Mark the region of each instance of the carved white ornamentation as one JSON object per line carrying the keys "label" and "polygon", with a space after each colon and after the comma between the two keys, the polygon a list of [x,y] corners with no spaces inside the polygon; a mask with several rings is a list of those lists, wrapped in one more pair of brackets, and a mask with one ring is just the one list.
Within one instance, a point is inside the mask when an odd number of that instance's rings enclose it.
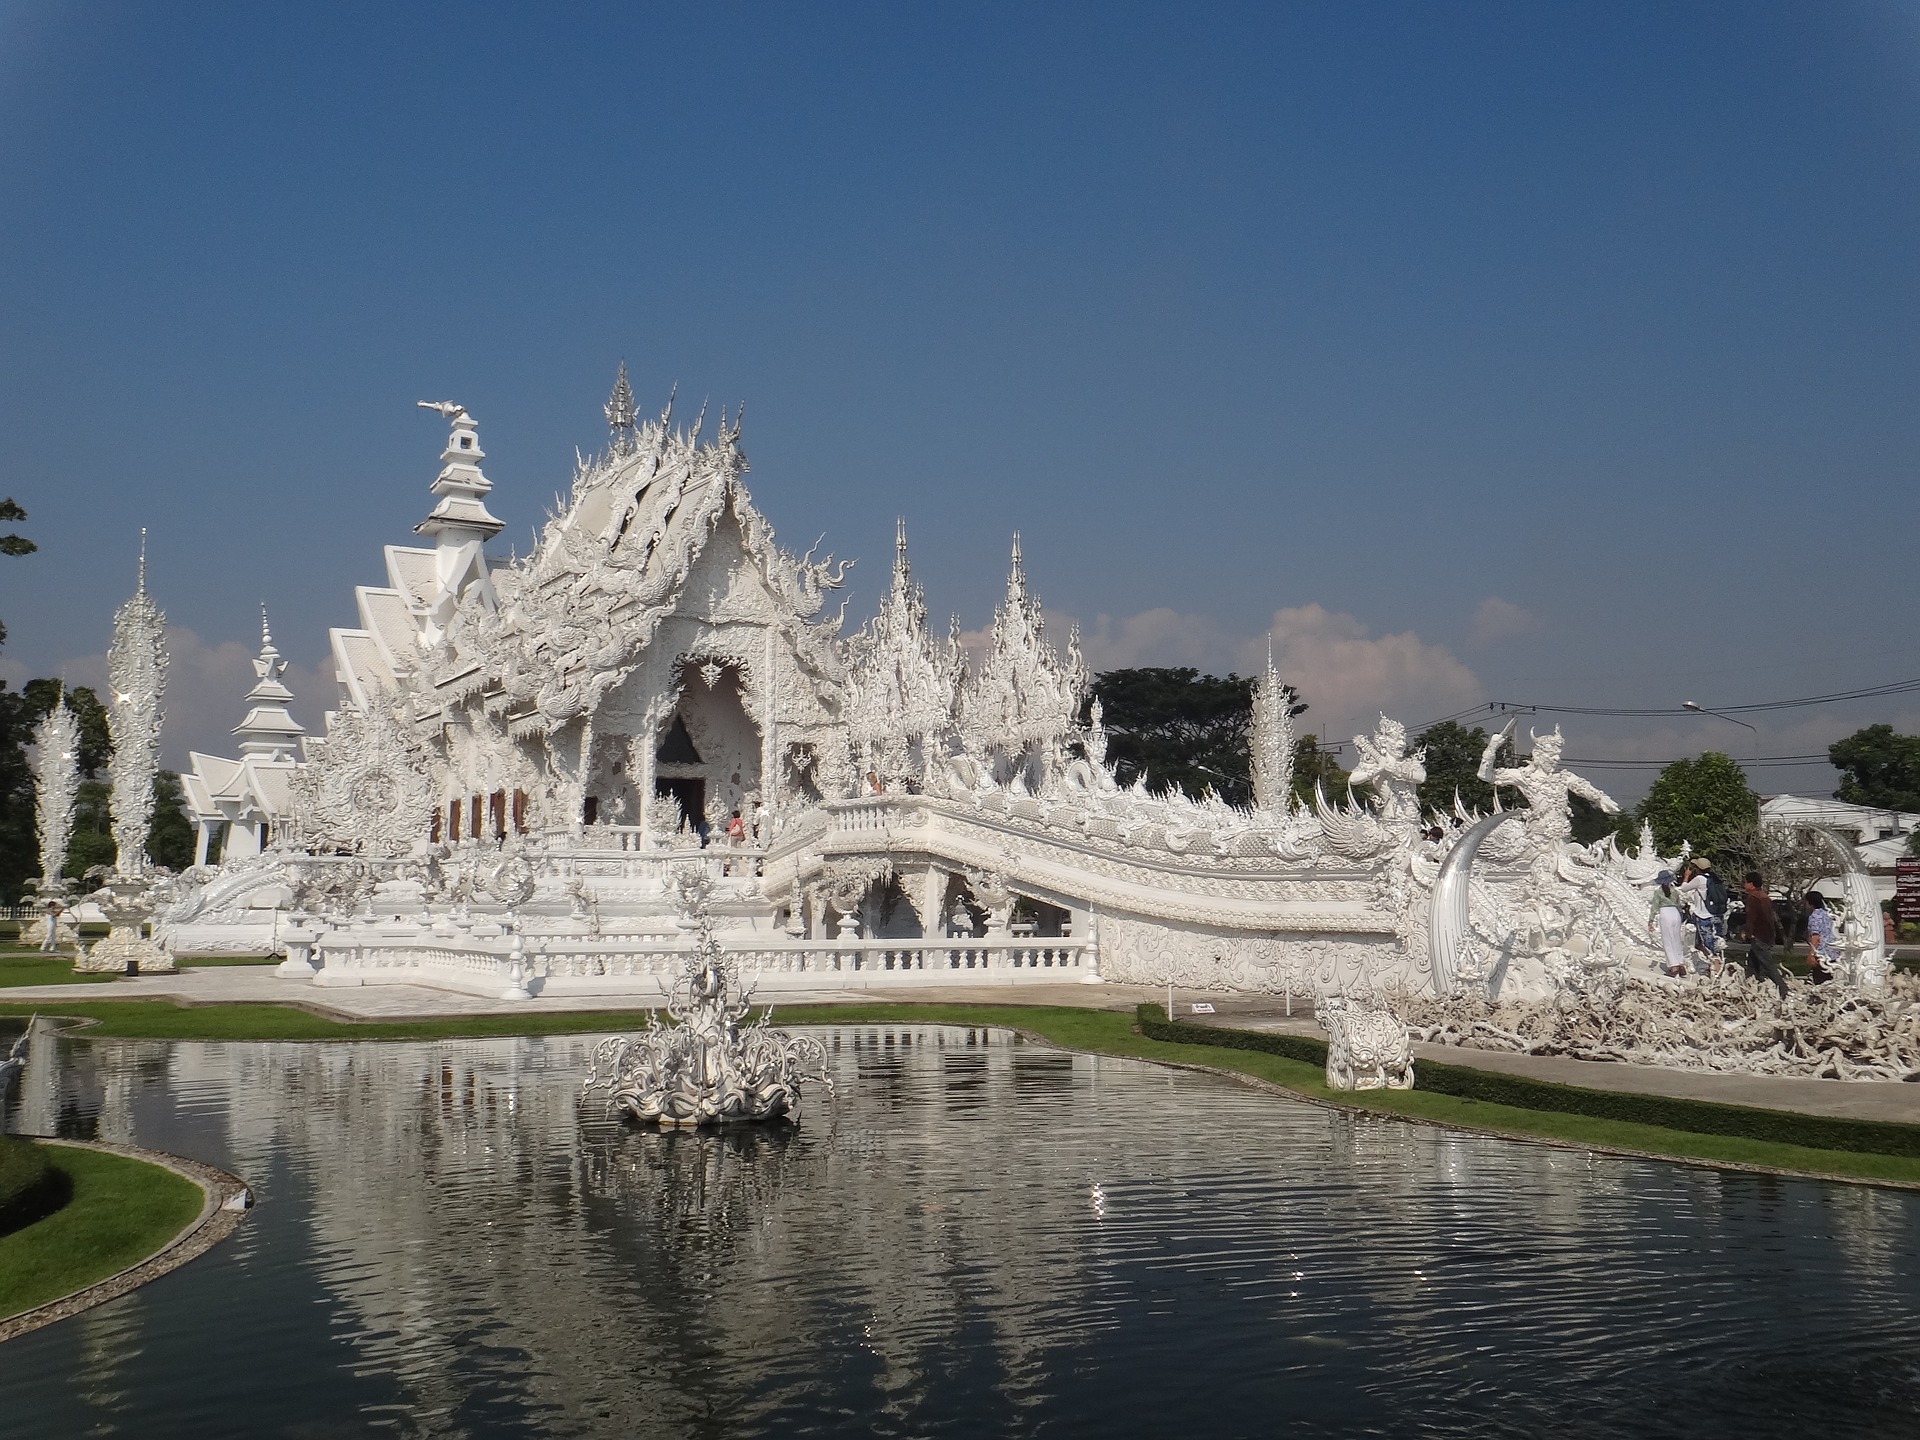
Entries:
{"label": "carved white ornamentation", "polygon": [[55,894],[62,886],[62,873],[72,832],[74,806],[79,780],[79,739],[77,719],[62,698],[36,727],[33,736],[35,748],[36,826],[41,867],[40,889],[43,896]]}
{"label": "carved white ornamentation", "polygon": [[145,591],[144,531],[137,592],[115,614],[112,640],[107,659],[110,698],[106,717],[114,748],[110,765],[112,829],[116,845],[116,869],[123,876],[137,876],[147,868],[146,843],[152,813],[154,781],[157,776],[162,709],[169,659],[165,639],[165,617]]}

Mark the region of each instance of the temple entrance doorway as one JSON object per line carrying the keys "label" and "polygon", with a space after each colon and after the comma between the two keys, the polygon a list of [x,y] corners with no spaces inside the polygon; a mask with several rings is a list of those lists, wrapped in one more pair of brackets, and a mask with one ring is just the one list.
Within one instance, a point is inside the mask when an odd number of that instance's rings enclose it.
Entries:
{"label": "temple entrance doorway", "polygon": [[670,796],[678,802],[682,816],[689,829],[698,831],[700,826],[706,823],[705,801],[706,785],[704,778],[686,777],[655,777],[655,793],[659,796]]}

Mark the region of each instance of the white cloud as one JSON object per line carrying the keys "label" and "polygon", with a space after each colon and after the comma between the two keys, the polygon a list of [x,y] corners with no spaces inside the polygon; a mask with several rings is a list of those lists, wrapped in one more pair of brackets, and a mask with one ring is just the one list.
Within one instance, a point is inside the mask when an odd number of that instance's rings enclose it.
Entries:
{"label": "white cloud", "polygon": [[[1303,722],[1316,731],[1324,726],[1329,739],[1343,738],[1354,729],[1368,728],[1381,712],[1413,725],[1481,703],[1487,696],[1479,678],[1446,647],[1425,643],[1412,630],[1374,637],[1357,617],[1314,604],[1276,610],[1271,621],[1275,667],[1313,709]],[[1240,650],[1243,674],[1264,668],[1266,637],[1244,640]]]}
{"label": "white cloud", "polygon": [[[189,768],[188,753],[195,750],[218,755],[234,755],[236,746],[230,732],[246,712],[244,697],[256,680],[252,665],[258,646],[231,641],[210,645],[189,628],[171,625],[166,634],[171,659],[163,704],[162,765],[179,771]],[[316,733],[336,691],[331,658],[312,666],[290,665],[282,680],[296,697],[289,708],[310,733]],[[91,686],[104,697],[106,693],[106,655],[96,654],[66,661],[63,668],[68,686]]]}
{"label": "white cloud", "polygon": [[1540,618],[1522,607],[1498,597],[1489,596],[1475,609],[1468,642],[1475,647],[1484,647],[1505,639],[1536,633],[1543,626]]}
{"label": "white cloud", "polygon": [[[1427,644],[1412,631],[1376,636],[1356,617],[1314,604],[1277,610],[1271,619],[1275,667],[1311,707],[1305,725],[1339,739],[1370,725],[1380,711],[1414,724],[1482,702],[1486,693],[1476,674],[1443,646]],[[1083,645],[1090,667],[1099,670],[1147,665],[1188,665],[1213,673],[1260,674],[1266,663],[1267,634],[1233,635],[1208,617],[1159,608],[1118,619],[1103,614],[1083,629]],[[1050,616],[1049,631],[1064,634],[1069,618]]]}

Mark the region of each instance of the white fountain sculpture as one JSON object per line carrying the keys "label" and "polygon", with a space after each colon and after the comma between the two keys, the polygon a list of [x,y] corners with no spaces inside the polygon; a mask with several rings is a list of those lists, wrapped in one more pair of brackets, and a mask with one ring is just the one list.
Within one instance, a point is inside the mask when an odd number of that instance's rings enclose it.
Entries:
{"label": "white fountain sculpture", "polygon": [[641,1122],[688,1129],[711,1124],[798,1118],[802,1081],[817,1080],[832,1094],[825,1048],[818,1040],[770,1028],[771,1008],[754,1023],[740,1024],[751,1008],[749,988],[742,991],[736,965],[715,938],[711,914],[714,879],[703,865],[686,865],[675,870],[675,883],[683,916],[679,923],[698,937],[667,997],[666,1009],[674,1024],[663,1025],[650,1013],[648,1030],[640,1035],[610,1038],[597,1046],[581,1098],[605,1092],[610,1111],[623,1111]]}
{"label": "white fountain sculpture", "polygon": [[44,944],[49,950],[62,939],[73,940],[78,934],[68,913],[55,918],[52,907],[59,904],[64,909],[69,887],[62,874],[73,824],[73,813],[78,784],[79,732],[75,716],[62,699],[36,726],[33,737],[35,746],[36,822],[42,873],[35,887],[40,905],[48,912],[28,927],[21,937],[24,944]]}
{"label": "white fountain sculpture", "polygon": [[106,914],[112,930],[76,963],[76,969],[95,971],[137,970],[142,973],[170,973],[175,969],[170,952],[141,933],[157,906],[145,846],[152,816],[168,659],[164,616],[145,591],[144,529],[137,592],[117,610],[107,664],[111,699],[107,719],[115,750],[110,764],[112,829],[116,844],[116,868],[92,898]]}

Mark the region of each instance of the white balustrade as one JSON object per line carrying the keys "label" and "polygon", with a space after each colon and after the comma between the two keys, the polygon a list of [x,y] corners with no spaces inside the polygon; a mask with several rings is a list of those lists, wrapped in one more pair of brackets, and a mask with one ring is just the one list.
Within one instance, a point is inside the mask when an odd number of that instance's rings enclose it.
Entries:
{"label": "white balustrade", "polygon": [[[816,941],[741,936],[731,944],[723,931],[720,938],[743,975],[760,993],[806,989],[881,988],[891,985],[944,985],[1071,982],[1093,977],[1087,941],[1067,938],[895,939]],[[427,933],[406,935],[359,927],[322,936],[316,949],[317,985],[412,983],[489,994],[497,993],[510,965],[512,936],[450,938]],[[682,936],[586,937],[522,934],[530,989],[536,994],[630,994],[653,999],[677,976],[693,942]]]}

